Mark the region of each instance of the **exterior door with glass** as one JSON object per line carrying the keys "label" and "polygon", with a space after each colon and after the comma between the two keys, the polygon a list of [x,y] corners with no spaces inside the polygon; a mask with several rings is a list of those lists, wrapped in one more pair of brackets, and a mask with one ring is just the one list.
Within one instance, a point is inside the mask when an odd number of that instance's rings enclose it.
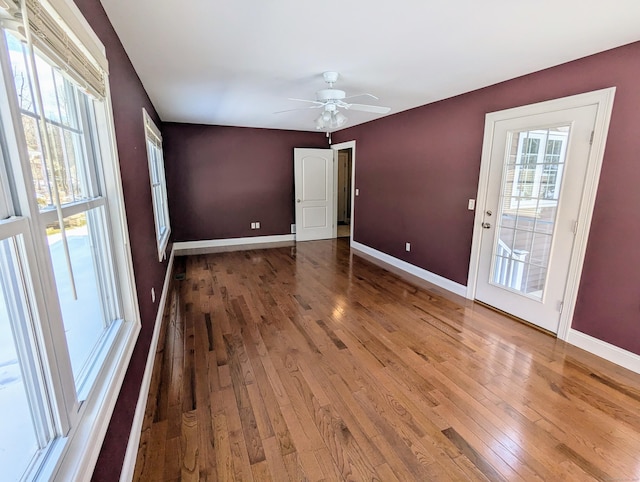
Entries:
{"label": "exterior door with glass", "polygon": [[475,295],[476,299],[557,334],[564,297],[587,170],[592,136],[597,114],[596,104],[580,107],[502,120],[495,123],[492,140],[488,181],[483,217],[477,280]]}

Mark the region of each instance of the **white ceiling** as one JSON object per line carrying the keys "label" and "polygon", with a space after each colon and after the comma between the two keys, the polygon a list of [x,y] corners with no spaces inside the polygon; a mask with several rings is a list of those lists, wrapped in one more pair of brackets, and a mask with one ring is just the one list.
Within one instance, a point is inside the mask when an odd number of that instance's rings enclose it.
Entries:
{"label": "white ceiling", "polygon": [[[315,131],[313,120],[319,113],[314,109],[278,114],[272,112],[306,106],[286,99],[290,97],[314,99],[315,91],[325,87],[321,72],[335,69],[342,75],[336,86],[349,94],[369,92],[379,96],[379,101],[363,98],[354,101],[392,107],[392,114],[621,45],[640,40],[640,0],[402,0],[396,1],[328,0],[313,2],[306,0],[100,0],[163,121]],[[374,119],[381,115],[348,111],[347,127]]]}

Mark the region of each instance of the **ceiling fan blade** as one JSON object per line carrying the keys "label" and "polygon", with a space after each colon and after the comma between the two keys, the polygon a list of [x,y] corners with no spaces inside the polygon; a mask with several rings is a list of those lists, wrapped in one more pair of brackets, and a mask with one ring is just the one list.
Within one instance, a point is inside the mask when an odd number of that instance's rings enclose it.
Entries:
{"label": "ceiling fan blade", "polygon": [[273,114],[277,114],[295,111],[304,110],[321,108],[323,106],[321,105],[315,105],[311,106],[298,108],[290,109],[279,111],[273,112]]}
{"label": "ceiling fan blade", "polygon": [[296,98],[288,98],[288,100],[295,101],[305,102],[310,103],[322,105],[324,105],[324,102],[320,102],[315,100],[302,99]]}
{"label": "ceiling fan blade", "polygon": [[360,104],[347,104],[347,109],[357,111],[368,112],[380,114],[387,114],[392,109],[388,107]]}
{"label": "ceiling fan blade", "polygon": [[359,93],[361,94],[357,94],[345,97],[344,99],[350,99],[365,96],[372,98],[376,100],[378,100],[380,99],[376,96],[372,94],[368,93]]}

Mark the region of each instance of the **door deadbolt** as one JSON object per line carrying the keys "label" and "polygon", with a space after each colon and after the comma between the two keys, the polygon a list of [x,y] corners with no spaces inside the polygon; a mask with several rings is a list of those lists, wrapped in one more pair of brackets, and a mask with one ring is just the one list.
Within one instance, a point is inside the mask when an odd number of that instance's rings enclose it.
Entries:
{"label": "door deadbolt", "polygon": [[487,210],[486,213],[488,216],[492,216],[492,212],[491,210]]}

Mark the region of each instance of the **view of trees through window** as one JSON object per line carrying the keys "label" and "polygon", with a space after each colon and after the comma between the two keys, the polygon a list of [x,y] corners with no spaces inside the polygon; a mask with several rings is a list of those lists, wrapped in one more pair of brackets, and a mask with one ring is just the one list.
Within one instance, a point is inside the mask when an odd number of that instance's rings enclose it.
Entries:
{"label": "view of trees through window", "polygon": [[61,203],[70,203],[89,198],[86,175],[78,159],[84,157],[86,149],[83,143],[83,133],[79,120],[77,92],[71,82],[44,60],[38,57],[36,61],[38,79],[40,83],[51,150],[51,158],[54,172],[50,172],[43,155],[45,147],[40,136],[39,125],[39,116],[29,75],[26,47],[14,36],[8,34],[7,39],[10,51],[14,78],[33,178],[36,197],[41,209],[52,208],[56,199],[51,180],[55,178]]}

